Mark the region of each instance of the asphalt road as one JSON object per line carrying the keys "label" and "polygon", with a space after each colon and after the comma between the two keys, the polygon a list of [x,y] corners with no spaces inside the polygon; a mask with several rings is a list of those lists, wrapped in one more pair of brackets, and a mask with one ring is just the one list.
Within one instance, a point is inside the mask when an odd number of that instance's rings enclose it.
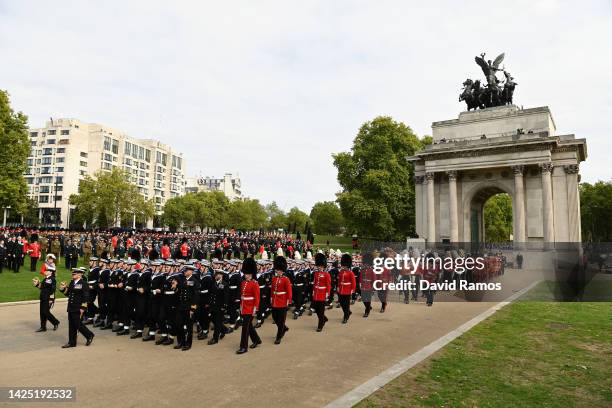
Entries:
{"label": "asphalt road", "polygon": [[[96,337],[91,347],[85,347],[81,336],[77,348],[60,349],[67,340],[67,321],[64,303],[57,303],[54,312],[62,322],[57,332],[34,333],[38,326],[38,304],[31,304],[0,307],[0,386],[39,386],[76,387],[77,403],[68,406],[121,407],[195,406],[320,407],[340,396],[491,307],[492,302],[436,302],[432,308],[422,302],[407,304],[392,302],[384,315],[378,312],[378,303],[368,319],[362,318],[364,304],[358,303],[352,306],[354,312],[348,324],[341,324],[341,309],[327,310],[329,321],[322,333],[316,333],[316,315],[288,321],[289,330],[281,345],[273,345],[275,328],[270,317],[258,332],[264,343],[260,347],[243,355],[235,355],[239,342],[239,333],[230,334],[217,345],[208,346],[205,341],[194,340],[193,348],[186,352],[124,336],[95,329]],[[508,296],[532,282],[536,278],[522,272],[521,277],[504,286],[504,292]],[[64,405],[33,403],[35,407]],[[443,293],[438,298],[451,296]]]}

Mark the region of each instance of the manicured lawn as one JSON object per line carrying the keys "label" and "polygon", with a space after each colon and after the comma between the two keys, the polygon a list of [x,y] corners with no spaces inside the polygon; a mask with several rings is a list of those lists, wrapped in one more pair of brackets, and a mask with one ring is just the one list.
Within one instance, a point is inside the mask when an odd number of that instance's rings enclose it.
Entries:
{"label": "manicured lawn", "polygon": [[445,347],[428,360],[399,377],[357,405],[359,407],[448,407],[612,407],[612,302],[575,303],[519,301],[506,307]]}
{"label": "manicured lawn", "polygon": [[[329,248],[331,249],[352,252],[352,238],[350,237],[339,236],[321,235],[315,235],[314,247],[318,249],[324,249]],[[327,245],[327,241],[329,241],[329,246]]]}
{"label": "manicured lawn", "polygon": [[[0,302],[8,302],[17,301],[38,299],[39,295],[39,290],[33,286],[32,281],[34,277],[41,279],[40,270],[41,263],[38,262],[38,272],[30,272],[29,267],[29,258],[26,257],[25,266],[21,267],[19,273],[14,273],[5,268],[0,275]],[[56,279],[58,289],[56,293],[57,298],[65,297],[59,290],[59,283],[62,281],[69,282],[71,278],[71,273],[65,269],[63,257],[58,264]],[[85,266],[80,260],[78,266]]]}

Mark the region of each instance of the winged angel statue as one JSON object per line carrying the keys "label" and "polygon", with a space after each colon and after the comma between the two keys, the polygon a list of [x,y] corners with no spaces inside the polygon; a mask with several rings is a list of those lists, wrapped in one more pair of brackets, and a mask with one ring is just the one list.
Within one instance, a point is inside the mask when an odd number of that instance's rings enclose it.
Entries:
{"label": "winged angel statue", "polygon": [[[513,104],[513,94],[516,84],[512,76],[503,68],[498,68],[504,59],[505,54],[503,53],[493,60],[485,60],[485,52],[475,57],[475,61],[481,68],[485,76],[487,84],[483,88],[479,80],[474,81],[468,78],[463,84],[464,87],[458,101],[465,101],[467,105],[468,110],[480,108],[481,109],[498,106]],[[505,77],[505,81],[500,81],[495,74],[499,71],[503,71]]]}

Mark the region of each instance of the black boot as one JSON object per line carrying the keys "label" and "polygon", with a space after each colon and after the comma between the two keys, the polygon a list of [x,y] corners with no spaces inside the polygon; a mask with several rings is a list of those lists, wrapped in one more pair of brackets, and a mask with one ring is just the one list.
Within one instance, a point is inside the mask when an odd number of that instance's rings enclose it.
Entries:
{"label": "black boot", "polygon": [[197,338],[199,340],[203,340],[207,339],[208,335],[209,334],[205,331],[200,331],[202,332],[198,333]]}
{"label": "black boot", "polygon": [[133,339],[142,337],[142,332],[136,331],[138,332],[133,333],[130,337],[130,339]]}

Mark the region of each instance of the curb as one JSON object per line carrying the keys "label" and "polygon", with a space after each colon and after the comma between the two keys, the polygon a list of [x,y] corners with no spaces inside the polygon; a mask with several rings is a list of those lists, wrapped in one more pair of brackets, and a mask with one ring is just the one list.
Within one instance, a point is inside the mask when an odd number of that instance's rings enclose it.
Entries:
{"label": "curb", "polygon": [[420,363],[461,335],[492,315],[497,311],[511,303],[537,285],[541,281],[536,281],[507,298],[505,301],[500,302],[438,339],[374,377],[326,405],[326,408],[340,408],[351,407],[367,397],[416,365]]}
{"label": "curb", "polygon": [[[0,308],[3,307],[16,306],[33,304],[37,304],[41,301],[39,300],[29,300],[25,301],[21,301],[9,302],[0,303]],[[60,298],[55,300],[57,301],[55,302],[63,302],[67,301],[67,298]]]}

